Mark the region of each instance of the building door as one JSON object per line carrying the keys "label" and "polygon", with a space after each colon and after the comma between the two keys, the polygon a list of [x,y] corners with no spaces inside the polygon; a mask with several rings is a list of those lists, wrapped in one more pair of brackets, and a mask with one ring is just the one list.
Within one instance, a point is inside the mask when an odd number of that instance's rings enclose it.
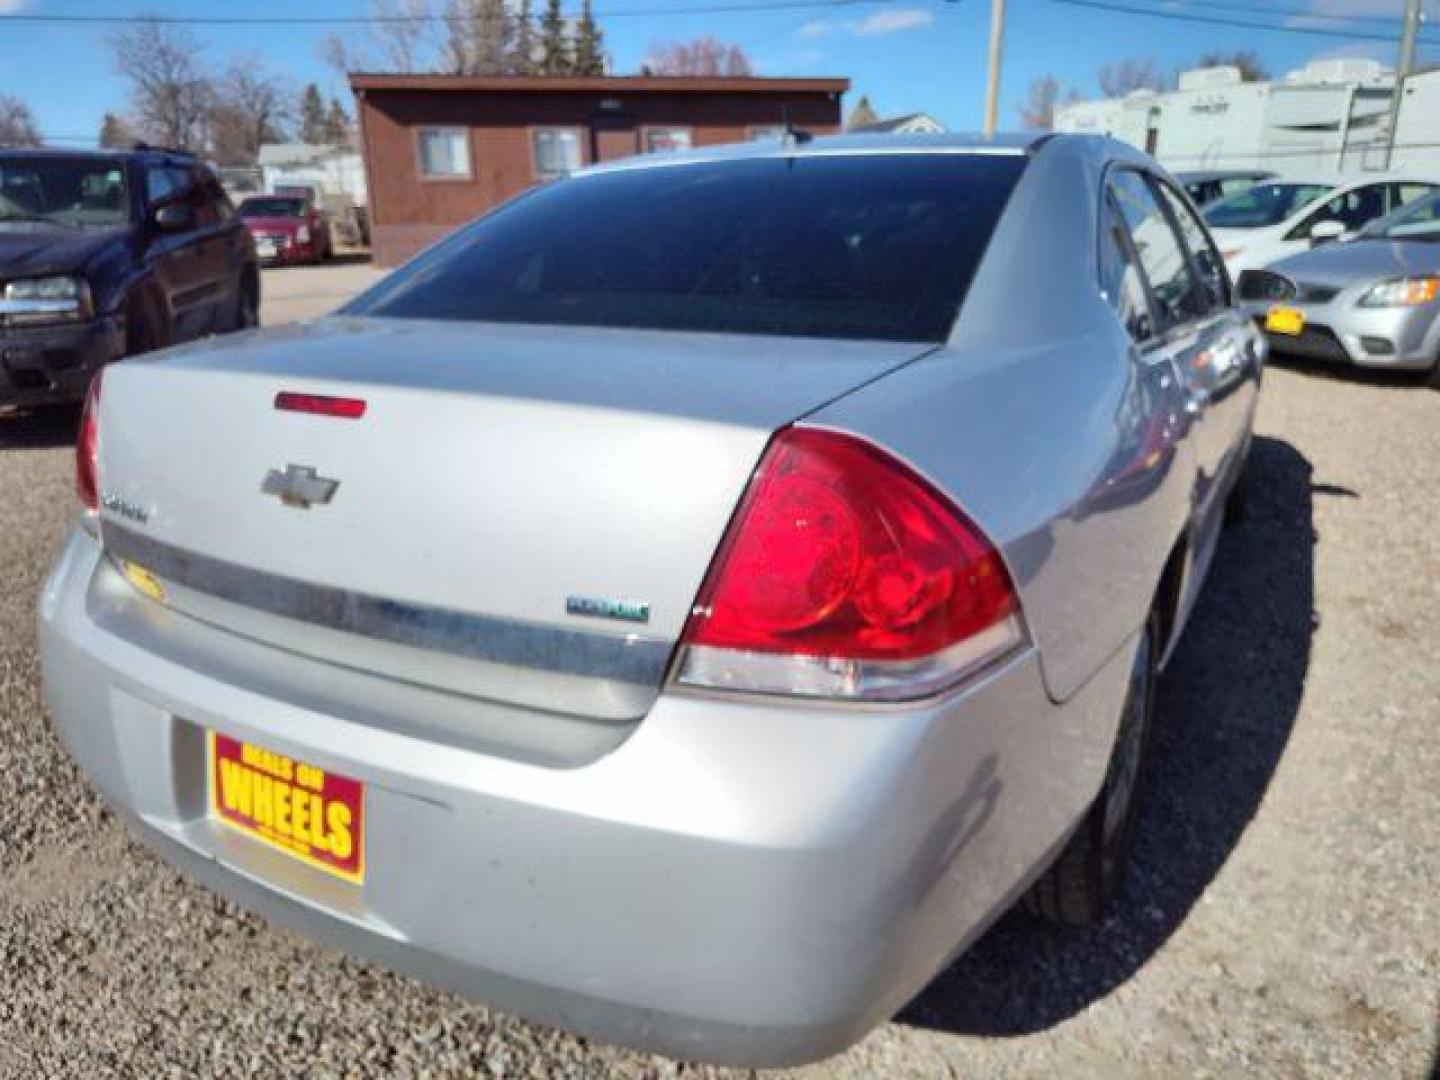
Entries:
{"label": "building door", "polygon": [[636,155],[639,151],[638,128],[633,118],[616,116],[596,118],[591,125],[593,144],[593,161],[603,162]]}

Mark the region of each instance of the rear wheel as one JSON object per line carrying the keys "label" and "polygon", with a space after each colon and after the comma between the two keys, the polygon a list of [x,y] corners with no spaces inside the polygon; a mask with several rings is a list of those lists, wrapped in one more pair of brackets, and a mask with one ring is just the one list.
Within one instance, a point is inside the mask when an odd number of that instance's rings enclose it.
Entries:
{"label": "rear wheel", "polygon": [[237,331],[254,328],[259,325],[259,288],[258,277],[254,271],[248,269],[242,273],[236,300],[236,306],[231,329]]}
{"label": "rear wheel", "polygon": [[1160,619],[1152,610],[1135,653],[1111,759],[1100,792],[1058,858],[1028,892],[1022,903],[1027,910],[1048,920],[1071,925],[1082,925],[1095,921],[1118,890],[1127,863],[1139,802],[1139,793],[1150,741],[1156,671],[1160,649]]}

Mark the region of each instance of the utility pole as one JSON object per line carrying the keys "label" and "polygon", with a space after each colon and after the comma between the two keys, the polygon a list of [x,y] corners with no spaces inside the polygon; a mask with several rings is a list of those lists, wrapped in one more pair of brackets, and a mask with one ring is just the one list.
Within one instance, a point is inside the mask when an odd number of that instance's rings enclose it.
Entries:
{"label": "utility pole", "polygon": [[1388,134],[1385,158],[1385,168],[1390,169],[1394,150],[1403,90],[1406,82],[1413,68],[1416,42],[1422,14],[1422,0],[1406,0],[1406,4],[1400,48],[1389,112]]}
{"label": "utility pole", "polygon": [[[983,132],[987,139],[994,136],[996,128],[1004,18],[1005,14],[1005,0],[991,0],[991,23],[989,41],[989,61]],[[1410,0],[1418,7],[1419,0]]]}

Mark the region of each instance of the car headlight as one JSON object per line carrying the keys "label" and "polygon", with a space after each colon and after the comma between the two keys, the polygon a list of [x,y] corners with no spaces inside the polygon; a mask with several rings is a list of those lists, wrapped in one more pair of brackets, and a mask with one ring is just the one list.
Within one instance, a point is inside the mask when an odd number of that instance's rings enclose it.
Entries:
{"label": "car headlight", "polygon": [[83,278],[64,275],[11,281],[4,285],[0,298],[0,323],[12,326],[28,326],[88,320],[93,313],[93,304],[89,285]]}
{"label": "car headlight", "polygon": [[301,225],[297,230],[295,236],[295,242],[298,244],[304,244],[309,242],[311,238],[311,233],[307,225]]}
{"label": "car headlight", "polygon": [[1367,291],[1358,302],[1361,307],[1406,307],[1417,306],[1431,302],[1440,294],[1440,276],[1400,278],[1379,283]]}

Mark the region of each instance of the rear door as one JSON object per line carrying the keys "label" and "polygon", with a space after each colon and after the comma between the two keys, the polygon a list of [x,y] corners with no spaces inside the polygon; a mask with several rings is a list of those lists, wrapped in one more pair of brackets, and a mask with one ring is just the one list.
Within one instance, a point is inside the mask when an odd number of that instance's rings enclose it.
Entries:
{"label": "rear door", "polygon": [[1142,269],[1156,328],[1146,351],[1151,363],[1169,362],[1185,393],[1183,436],[1191,444],[1198,471],[1194,509],[1196,560],[1206,560],[1219,529],[1218,496],[1226,455],[1225,425],[1214,416],[1214,397],[1205,390],[1204,374],[1216,352],[1235,347],[1231,337],[1235,325],[1223,309],[1218,310],[1205,299],[1187,250],[1155,179],[1138,169],[1123,167],[1110,171],[1109,187]]}
{"label": "rear door", "polygon": [[195,229],[183,232],[163,232],[153,226],[155,212],[167,204],[190,201],[192,177],[188,169],[164,163],[148,165],[145,175],[148,240],[146,250],[146,261],[159,288],[168,323],[168,340],[178,342],[194,337],[208,322],[211,312],[208,296],[209,282],[203,264],[204,257],[199,232]]}
{"label": "rear door", "polygon": [[197,275],[204,281],[203,313],[199,319],[199,331],[214,332],[229,328],[239,282],[239,260],[243,247],[243,228],[218,183],[208,169],[197,166],[190,173],[190,202],[196,214]]}

